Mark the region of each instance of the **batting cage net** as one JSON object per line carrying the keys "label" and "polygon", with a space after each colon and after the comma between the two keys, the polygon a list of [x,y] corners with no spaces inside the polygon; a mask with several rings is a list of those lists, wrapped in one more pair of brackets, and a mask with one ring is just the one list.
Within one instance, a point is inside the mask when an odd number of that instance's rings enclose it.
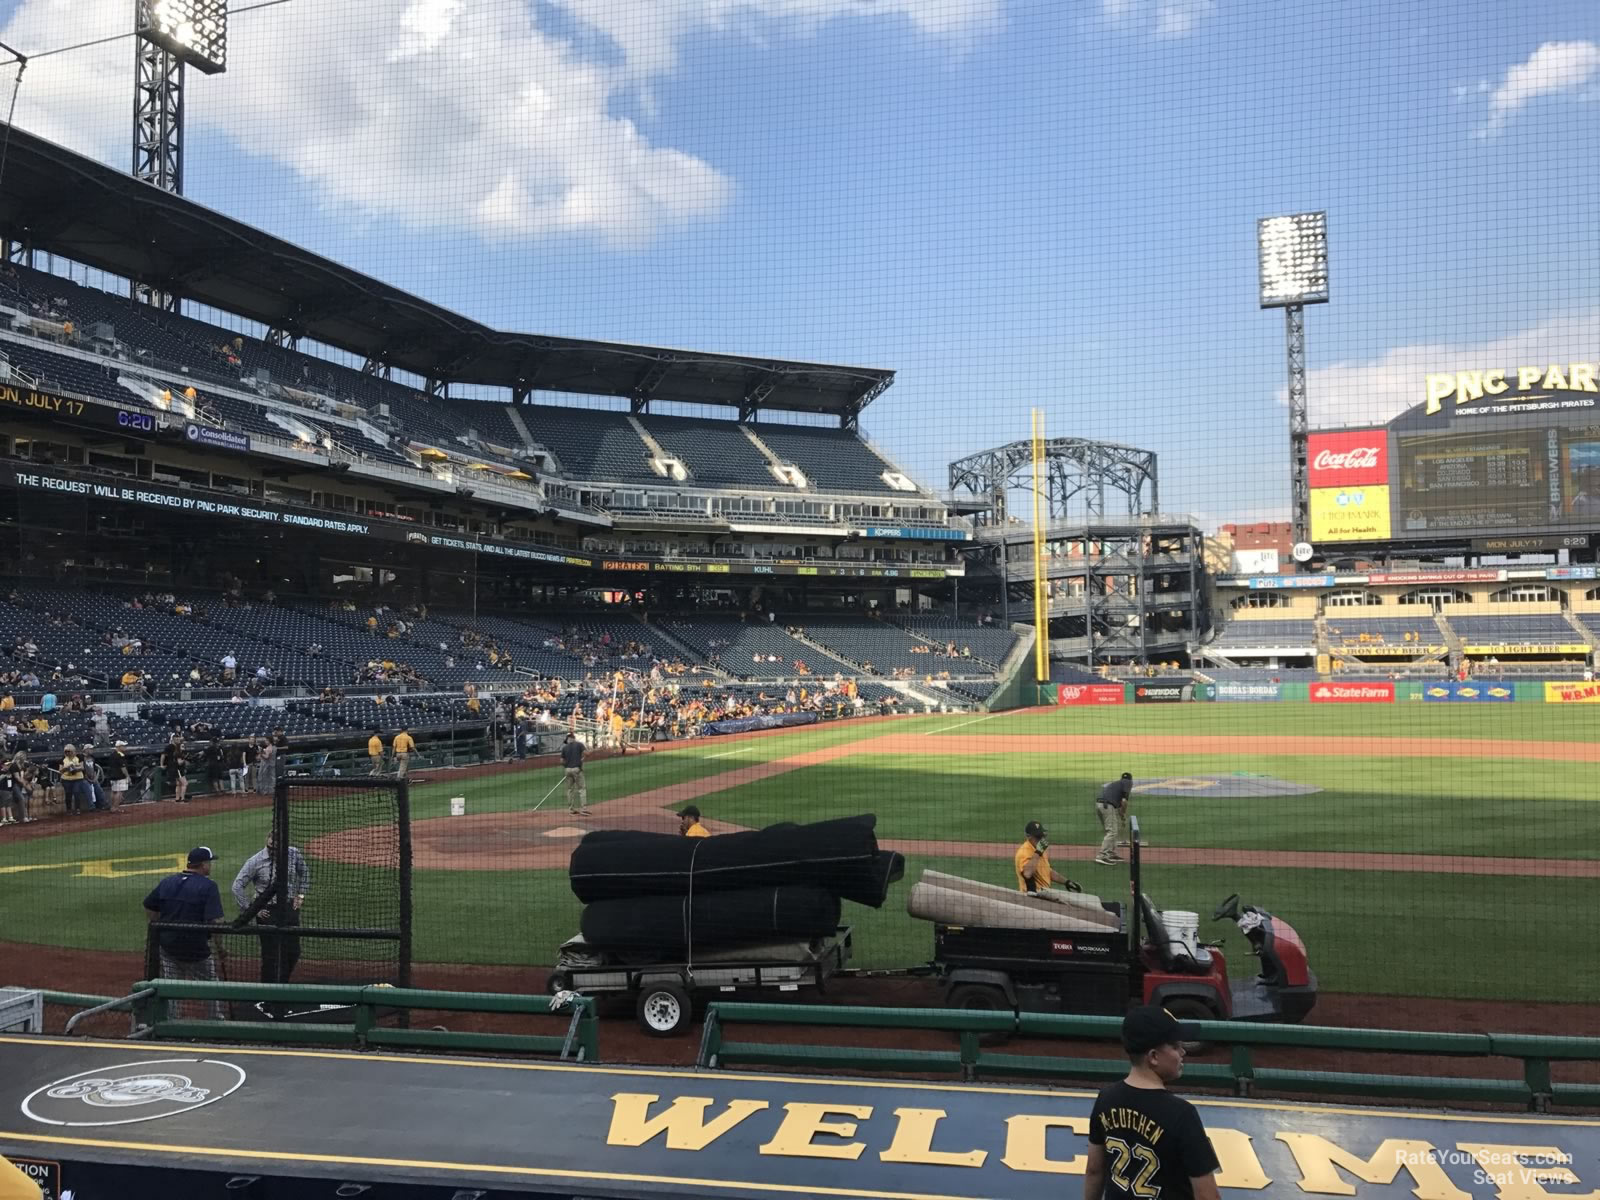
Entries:
{"label": "batting cage net", "polygon": [[217,978],[237,982],[410,986],[411,978],[411,867],[408,783],[403,779],[316,779],[292,776],[277,781],[271,811],[260,811],[258,850],[237,864],[229,863],[214,876],[224,894],[224,931],[206,936],[194,924],[152,921],[146,949],[146,970],[151,976]]}

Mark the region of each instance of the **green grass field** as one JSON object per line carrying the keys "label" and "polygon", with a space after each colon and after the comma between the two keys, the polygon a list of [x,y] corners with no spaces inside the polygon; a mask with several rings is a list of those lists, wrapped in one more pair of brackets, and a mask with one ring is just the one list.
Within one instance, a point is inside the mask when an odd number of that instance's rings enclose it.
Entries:
{"label": "green grass field", "polygon": [[[1547,742],[1553,755],[1593,738],[1594,718],[1584,706],[1191,704],[1142,708],[1070,709],[845,725],[594,762],[588,771],[591,804],[675,783],[703,779],[710,790],[697,801],[710,817],[747,826],[876,812],[880,838],[1017,844],[1027,819],[1043,819],[1056,846],[1087,848],[1099,840],[1091,802],[1095,786],[1127,769],[1142,777],[1252,772],[1319,786],[1315,795],[1256,799],[1137,796],[1135,810],[1152,846],[1252,851],[1259,858],[1246,867],[1147,865],[1145,887],[1162,907],[1209,912],[1230,891],[1284,915],[1302,932],[1325,990],[1492,999],[1589,1001],[1600,992],[1600,931],[1593,920],[1600,879],[1540,876],[1549,859],[1600,861],[1600,765],[1491,752],[1489,741]],[[201,841],[217,850],[224,889],[238,863],[261,846],[266,810],[208,814],[203,800],[181,819],[129,827],[109,818],[62,827],[61,836],[0,846],[0,905],[10,940],[88,949],[131,950],[142,945],[140,897],[186,848]],[[578,910],[562,871],[417,871],[417,958],[430,962],[548,964],[558,943],[577,930]],[[898,966],[927,960],[932,927],[904,915],[904,895],[923,866],[1009,885],[1011,867],[1003,858],[917,857],[881,912],[847,904],[861,966]],[[559,778],[550,770],[420,785],[412,795],[415,820],[447,817],[449,796],[465,795],[471,813],[526,810]],[[1281,864],[1284,851],[1409,853],[1520,859],[1515,872],[1481,875],[1401,870],[1301,869]],[[1242,737],[1309,736],[1343,739],[1338,753],[1189,755],[1165,752],[1160,740],[1199,734]],[[969,737],[1150,736],[1150,753],[1026,753],[970,747]],[[752,765],[847,743],[861,743],[848,757],[752,782]],[[1125,871],[1078,862],[1067,868],[1089,890],[1111,897],[1125,893]],[[360,889],[365,877],[358,868],[312,862],[321,891]],[[1449,751],[1442,757],[1407,757],[1384,745],[1396,738],[1424,739]],[[1243,939],[1229,926],[1203,924],[1240,956]],[[963,739],[960,754],[939,753],[944,736]]]}

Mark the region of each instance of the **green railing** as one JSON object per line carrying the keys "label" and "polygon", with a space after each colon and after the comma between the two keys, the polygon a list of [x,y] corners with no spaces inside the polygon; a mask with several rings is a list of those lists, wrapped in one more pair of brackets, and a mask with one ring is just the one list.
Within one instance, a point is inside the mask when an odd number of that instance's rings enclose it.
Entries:
{"label": "green railing", "polygon": [[[548,996],[360,986],[236,983],[161,979],[135,984],[132,996],[137,1036],[148,1038],[345,1046],[358,1049],[391,1048],[553,1054],[561,1059],[590,1063],[598,1060],[598,1023],[592,999],[581,997],[559,1010]],[[460,1032],[384,1024],[389,1015],[420,1010],[564,1018],[567,1026],[563,1034],[535,1035],[488,1032]],[[191,1006],[210,1003],[327,1006],[329,1020],[218,1020],[173,1016],[173,1003]]]}
{"label": "green railing", "polygon": [[[1442,1033],[1199,1021],[1201,1038],[1228,1053],[1227,1064],[1190,1060],[1182,1078],[1192,1086],[1221,1089],[1244,1098],[1262,1092],[1489,1102],[1545,1111],[1552,1106],[1600,1106],[1600,1084],[1553,1081],[1552,1062],[1600,1062],[1600,1038],[1507,1034]],[[1012,1053],[985,1045],[1014,1036],[1120,1040],[1120,1018],[964,1010],[802,1006],[718,1002],[707,1007],[698,1065],[707,1069],[754,1066],[956,1075],[963,1079],[1018,1078],[1102,1082],[1120,1078],[1128,1071],[1125,1058],[1069,1058]],[[1333,1050],[1352,1054],[1411,1055],[1520,1060],[1521,1079],[1306,1070],[1256,1065],[1255,1051],[1262,1048]],[[802,1045],[728,1040],[728,1025],[775,1025],[864,1029],[945,1031],[957,1037],[952,1050],[932,1050],[869,1046]]]}

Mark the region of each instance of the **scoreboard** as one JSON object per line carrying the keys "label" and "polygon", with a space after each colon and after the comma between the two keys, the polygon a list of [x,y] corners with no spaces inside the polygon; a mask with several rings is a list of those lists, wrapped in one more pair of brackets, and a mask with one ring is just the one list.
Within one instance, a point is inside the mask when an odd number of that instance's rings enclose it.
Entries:
{"label": "scoreboard", "polygon": [[1510,400],[1488,394],[1451,404],[1419,404],[1384,427],[1313,432],[1308,445],[1313,543],[1346,543],[1493,537],[1600,530],[1600,392],[1530,389]]}

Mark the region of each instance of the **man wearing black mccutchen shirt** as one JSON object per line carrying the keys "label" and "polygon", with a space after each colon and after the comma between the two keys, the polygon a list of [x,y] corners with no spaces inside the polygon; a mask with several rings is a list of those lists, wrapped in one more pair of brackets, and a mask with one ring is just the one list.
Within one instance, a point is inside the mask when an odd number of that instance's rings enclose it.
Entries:
{"label": "man wearing black mccutchen shirt", "polygon": [[1214,1176],[1219,1163],[1195,1106],[1166,1090],[1182,1073],[1184,1059],[1183,1040],[1195,1040],[1197,1030],[1176,1020],[1160,1006],[1143,1006],[1130,1010],[1122,1025],[1122,1039],[1132,1065],[1126,1078],[1101,1090],[1091,1113],[1084,1194],[1085,1200],[1166,1200],[1173,1197],[1218,1200],[1219,1192]]}

